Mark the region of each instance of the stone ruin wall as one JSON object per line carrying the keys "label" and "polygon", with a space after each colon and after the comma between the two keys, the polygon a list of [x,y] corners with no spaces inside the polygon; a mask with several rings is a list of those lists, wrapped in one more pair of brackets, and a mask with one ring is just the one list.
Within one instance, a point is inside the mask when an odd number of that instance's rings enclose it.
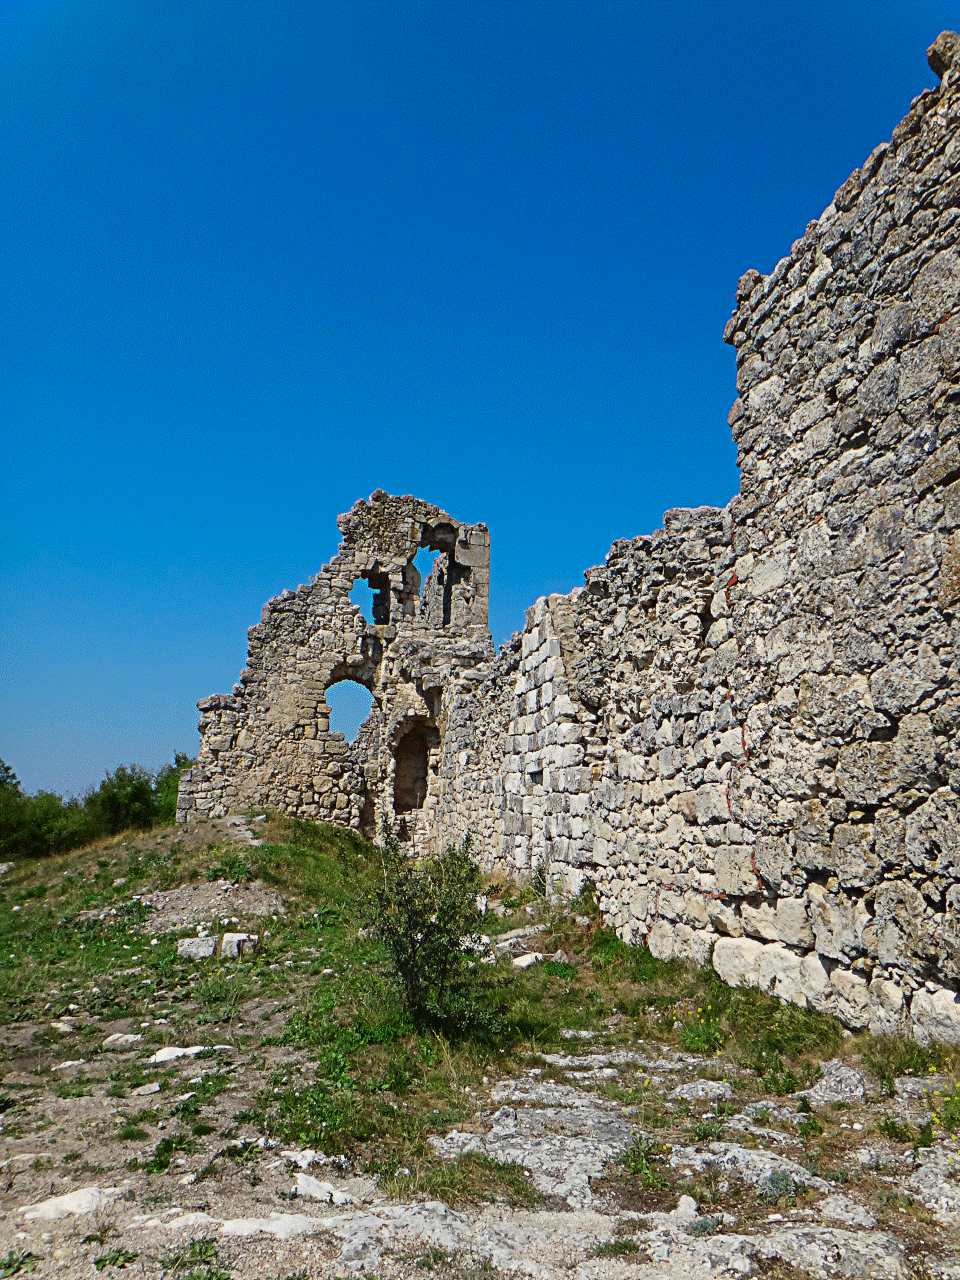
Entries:
{"label": "stone ruin wall", "polygon": [[[247,665],[230,695],[214,695],[199,702],[201,742],[197,767],[181,774],[177,821],[267,805],[302,817],[349,826],[373,836],[384,816],[392,821],[398,809],[423,837],[435,809],[444,690],[456,673],[493,654],[487,623],[489,579],[489,535],[484,525],[464,526],[437,508],[414,498],[393,498],[379,490],[337,520],[344,538],[338,555],[309,582],[265,604],[260,624],[249,629]],[[326,690],[345,679],[365,686],[374,697],[370,715],[353,744],[331,730]],[[411,756],[423,775],[424,790],[408,808],[394,791],[398,778],[404,784]],[[366,620],[349,593],[360,579],[374,589],[373,620]],[[413,561],[422,546],[438,553],[432,572],[423,584]]]}
{"label": "stone ruin wall", "polygon": [[[186,817],[195,793],[228,808],[255,801],[358,826],[376,788],[380,813],[391,817],[390,754],[406,711],[432,699],[431,805],[417,829],[437,846],[470,834],[487,870],[524,875],[537,868],[570,894],[594,882],[605,918],[625,940],[712,965],[730,983],[761,985],[781,997],[838,1015],[847,1026],[960,1041],[960,696],[960,299],[960,36],[944,34],[928,54],[942,86],[919,97],[889,143],[878,147],[768,276],[746,272],[724,338],[737,349],[739,396],[730,415],[742,476],[740,494],[726,507],[671,511],[654,535],[619,541],[580,589],[532,605],[525,626],[495,658],[484,647],[479,611],[469,644],[444,669],[409,658],[413,642],[387,644],[378,666],[379,710],[354,746],[337,744],[328,791],[290,782],[307,773],[288,735],[230,747],[219,771],[193,770],[180,789]],[[250,646],[275,647],[259,678],[283,704],[309,684],[310,586],[268,607]],[[378,657],[367,626],[340,606],[359,561],[337,563],[329,570],[342,585],[337,615],[361,665]],[[236,707],[211,698],[203,703],[204,751]],[[329,676],[316,673],[295,721],[305,737]],[[255,785],[237,789],[237,760]],[[420,641],[428,648],[439,640],[421,628]]]}

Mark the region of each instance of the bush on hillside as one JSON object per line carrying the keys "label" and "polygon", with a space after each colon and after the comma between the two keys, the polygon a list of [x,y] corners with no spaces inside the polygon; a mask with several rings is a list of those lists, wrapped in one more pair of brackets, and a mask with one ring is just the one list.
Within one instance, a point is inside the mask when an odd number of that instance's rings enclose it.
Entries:
{"label": "bush on hillside", "polygon": [[476,933],[478,922],[477,896],[481,888],[481,872],[471,858],[469,837],[458,847],[452,846],[436,857],[415,861],[395,830],[384,825],[381,838],[382,882],[374,891],[370,905],[374,932],[386,949],[392,965],[394,977],[415,1028],[441,1031],[447,1034],[496,1032],[497,1015],[489,998],[489,981],[469,940]]}
{"label": "bush on hillside", "polygon": [[15,772],[0,760],[0,859],[34,857],[64,852],[127,829],[146,829],[155,825],[168,825],[174,822],[179,771],[194,763],[185,753],[177,753],[173,764],[164,765],[155,776],[137,765],[120,766],[106,777],[97,789],[91,788],[84,797],[65,800],[55,793],[41,791],[33,795],[25,795]]}

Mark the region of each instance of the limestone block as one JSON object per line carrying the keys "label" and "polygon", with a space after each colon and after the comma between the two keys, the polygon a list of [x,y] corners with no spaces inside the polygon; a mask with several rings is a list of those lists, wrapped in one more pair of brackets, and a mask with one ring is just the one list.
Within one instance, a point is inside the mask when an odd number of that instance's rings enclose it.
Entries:
{"label": "limestone block", "polygon": [[789,568],[789,553],[784,549],[761,558],[755,565],[749,587],[754,597],[760,597],[780,588],[786,580]]}
{"label": "limestone block", "polygon": [[822,1012],[834,1013],[835,989],[831,986],[829,973],[821,957],[814,951],[803,956],[801,963],[801,980],[803,993],[812,1006]]}
{"label": "limestone block", "polygon": [[717,935],[709,930],[698,929],[693,931],[690,940],[690,955],[694,963],[701,967],[705,967],[710,964],[713,949],[717,939]]}
{"label": "limestone block", "polygon": [[862,1030],[868,1026],[870,1019],[870,1000],[868,983],[864,978],[846,969],[836,967],[830,975],[830,982],[835,992],[835,1013],[845,1025],[855,1030]]}
{"label": "limestone block", "polygon": [[717,850],[715,865],[719,892],[734,894],[740,896],[758,892],[757,876],[753,869],[752,846],[742,845],[724,845]]}
{"label": "limestone block", "polygon": [[244,933],[224,933],[220,953],[222,958],[238,958],[244,955],[252,955],[259,947],[259,935]]}
{"label": "limestone block", "polygon": [[143,1040],[143,1034],[125,1033],[114,1033],[105,1039],[101,1047],[115,1051],[121,1051],[133,1048]]}
{"label": "limestone block", "polygon": [[836,771],[836,779],[841,793],[848,802],[864,806],[876,805],[893,796],[914,787],[924,790],[932,790],[929,780],[938,776],[935,736],[928,716],[924,714],[903,716],[896,738],[888,742],[854,742],[841,749]]}
{"label": "limestone block", "polygon": [[877,942],[877,958],[881,964],[902,967],[912,967],[921,954],[919,924],[923,909],[923,896],[909,883],[901,881],[887,881],[878,887],[875,899],[875,921],[874,930]]}
{"label": "limestone block", "polygon": [[873,920],[862,900],[851,900],[840,894],[828,894],[819,884],[811,884],[807,891],[810,921],[815,938],[818,952],[826,956],[837,959],[864,949],[863,930]]}
{"label": "limestone block", "polygon": [[775,905],[765,902],[754,908],[748,904],[744,904],[741,911],[741,915],[744,933],[749,936],[761,938],[770,941],[779,941],[779,929]]}
{"label": "limestone block", "polygon": [[805,1008],[807,1002],[803,987],[804,983],[802,958],[780,944],[770,944],[762,947],[757,955],[757,985],[771,994],[799,1005]]}
{"label": "limestone block", "polygon": [[757,986],[759,978],[759,958],[763,947],[761,943],[741,938],[720,938],[713,948],[712,963],[714,969],[723,981],[732,986]]}
{"label": "limestone block", "polygon": [[632,915],[638,919],[644,919],[647,915],[649,899],[649,894],[646,886],[637,885],[631,889],[629,896],[629,908]]}
{"label": "limestone block", "polygon": [[814,936],[809,922],[806,900],[797,898],[782,898],[778,900],[776,908],[778,937],[780,941],[790,946],[809,948],[814,947]]}
{"label": "limestone block", "polygon": [[882,870],[881,863],[874,850],[874,829],[871,823],[841,824],[834,828],[829,863],[843,887],[864,887],[881,879]]}
{"label": "limestone block", "polygon": [[685,819],[689,823],[693,823],[697,821],[696,799],[696,792],[689,790],[678,793],[675,802],[677,805],[678,811]]}
{"label": "limestone block", "polygon": [[738,938],[742,936],[742,923],[739,917],[731,907],[721,902],[711,899],[707,908],[710,922],[717,931],[728,936]]}
{"label": "limestone block", "polygon": [[739,761],[744,758],[743,745],[743,731],[738,727],[728,730],[720,735],[716,750],[716,760],[721,763],[727,761]]}
{"label": "limestone block", "polygon": [[703,929],[709,924],[709,914],[707,903],[702,894],[692,891],[687,891],[683,897],[683,915],[686,921],[698,928]]}
{"label": "limestone block", "polygon": [[695,793],[695,808],[698,825],[704,826],[714,822],[726,822],[731,817],[725,784],[710,783],[699,786]]}
{"label": "limestone block", "polygon": [[657,899],[657,912],[668,920],[675,921],[684,914],[684,902],[682,896],[671,889],[662,889]]}
{"label": "limestone block", "polygon": [[658,919],[651,928],[647,936],[647,945],[652,955],[659,960],[667,961],[673,958],[675,954],[674,939],[674,929],[666,920]]}
{"label": "limestone block", "polygon": [[960,1001],[956,992],[942,987],[931,993],[924,988],[915,993],[910,1008],[915,1037],[922,1045],[934,1041],[960,1046]]}
{"label": "limestone block", "polygon": [[956,248],[948,248],[939,253],[924,265],[918,273],[913,288],[913,298],[915,309],[930,326],[936,324],[952,311],[960,288],[960,255]]}
{"label": "limestone block", "polygon": [[905,823],[904,836],[905,853],[914,866],[927,869],[932,865],[937,874],[960,879],[960,801],[950,787],[943,787],[934,793],[927,802],[910,814]]}
{"label": "limestone block", "polygon": [[195,937],[179,939],[177,946],[177,957],[188,958],[198,960],[213,957],[219,938],[218,934],[205,937]]}
{"label": "limestone block", "polygon": [[874,1036],[903,1034],[909,1022],[902,988],[892,981],[878,977],[871,982],[869,987],[870,1007],[869,1030]]}

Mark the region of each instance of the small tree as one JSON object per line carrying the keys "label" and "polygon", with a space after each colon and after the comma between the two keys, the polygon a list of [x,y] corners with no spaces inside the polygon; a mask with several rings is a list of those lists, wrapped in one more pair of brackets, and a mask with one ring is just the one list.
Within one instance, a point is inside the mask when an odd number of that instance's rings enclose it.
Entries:
{"label": "small tree", "polygon": [[113,773],[109,773],[96,791],[89,793],[84,802],[87,809],[92,815],[98,833],[112,835],[129,828],[146,829],[152,825],[154,814],[153,776],[138,765],[125,766],[121,764]]}
{"label": "small tree", "polygon": [[192,767],[196,762],[186,753],[176,751],[174,763],[162,766],[158,772],[154,784],[154,813],[156,822],[165,825],[171,825],[175,822],[180,774],[182,770]]}
{"label": "small tree", "polygon": [[481,1000],[483,984],[476,963],[477,946],[470,941],[479,920],[476,901],[481,885],[480,871],[471,858],[469,837],[458,847],[452,846],[439,856],[415,862],[392,828],[385,824],[381,834],[382,881],[371,897],[373,928],[391,959],[394,975],[415,1028],[449,1031],[493,1030],[497,1014]]}
{"label": "small tree", "polygon": [[0,759],[0,858],[19,854],[19,847],[23,831],[27,821],[26,800],[15,772],[4,762]]}

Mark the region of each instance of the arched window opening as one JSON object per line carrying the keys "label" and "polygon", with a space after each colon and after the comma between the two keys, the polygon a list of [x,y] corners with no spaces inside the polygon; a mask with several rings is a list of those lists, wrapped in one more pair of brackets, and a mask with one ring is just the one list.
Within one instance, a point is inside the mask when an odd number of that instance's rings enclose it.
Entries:
{"label": "arched window opening", "polygon": [[390,619],[390,591],[388,575],[381,573],[372,573],[365,577],[358,578],[350,591],[350,601],[359,608],[365,620],[374,625],[387,625]]}
{"label": "arched window opening", "polygon": [[370,714],[374,701],[372,695],[365,687],[354,681],[344,680],[328,688],[325,695],[327,703],[330,708],[330,732],[342,732],[348,742],[353,742],[356,738],[361,726]]}
{"label": "arched window opening", "polygon": [[422,808],[426,799],[428,768],[428,750],[426,734],[424,728],[414,728],[401,739],[395,750],[394,809],[397,814],[403,814]]}
{"label": "arched window opening", "polygon": [[437,550],[426,547],[420,547],[413,560],[413,564],[420,575],[421,584],[425,582],[433,571],[438,557]]}

